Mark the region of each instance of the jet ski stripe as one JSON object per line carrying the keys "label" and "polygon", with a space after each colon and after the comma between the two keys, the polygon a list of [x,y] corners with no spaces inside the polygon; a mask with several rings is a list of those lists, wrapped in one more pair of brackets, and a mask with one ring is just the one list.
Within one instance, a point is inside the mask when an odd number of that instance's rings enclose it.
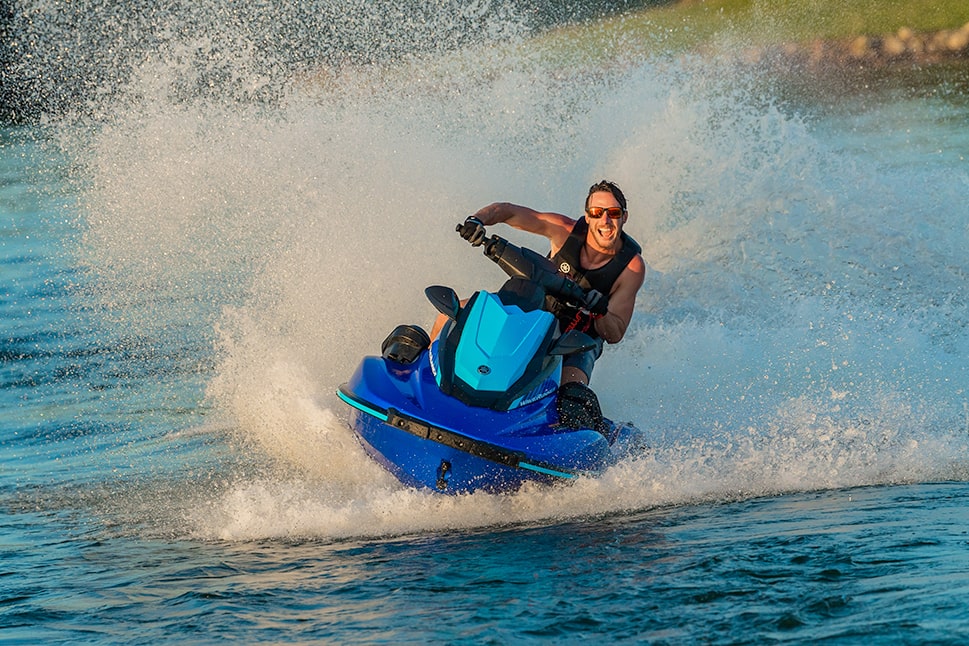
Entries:
{"label": "jet ski stripe", "polygon": [[573,478],[577,477],[577,474],[563,472],[554,470],[520,461],[517,465],[518,467],[546,474],[564,478]]}
{"label": "jet ski stripe", "polygon": [[337,395],[346,403],[355,408],[371,415],[381,420],[386,422],[388,417],[387,412],[372,407],[352,397],[341,388],[337,390]]}

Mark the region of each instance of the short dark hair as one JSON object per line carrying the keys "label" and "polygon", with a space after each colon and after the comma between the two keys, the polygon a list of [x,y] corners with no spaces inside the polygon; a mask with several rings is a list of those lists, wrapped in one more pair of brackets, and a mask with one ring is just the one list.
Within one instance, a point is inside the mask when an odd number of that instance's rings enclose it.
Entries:
{"label": "short dark hair", "polygon": [[594,193],[601,192],[609,192],[618,202],[624,212],[628,209],[626,199],[619,187],[612,181],[602,180],[590,187],[585,203],[585,208],[588,209],[589,200]]}

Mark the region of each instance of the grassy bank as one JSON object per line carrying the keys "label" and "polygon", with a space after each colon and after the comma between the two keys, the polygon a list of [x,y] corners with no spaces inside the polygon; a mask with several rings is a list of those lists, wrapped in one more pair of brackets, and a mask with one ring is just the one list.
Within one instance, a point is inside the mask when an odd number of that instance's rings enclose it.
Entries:
{"label": "grassy bank", "polygon": [[969,22],[969,0],[679,0],[663,4],[652,4],[647,8],[595,22],[566,27],[549,32],[541,38],[551,55],[566,63],[575,56],[587,60],[590,55],[607,60],[616,60],[625,57],[638,58],[642,55],[662,51],[708,51],[719,48],[761,51],[794,46],[802,52],[818,50],[818,42],[830,45],[822,48],[834,59],[848,60],[852,41],[866,35],[875,42],[883,37],[897,34],[903,29],[920,35],[960,29]]}
{"label": "grassy bank", "polygon": [[827,40],[847,39],[858,35],[880,35],[893,33],[905,26],[919,33],[958,28],[969,22],[969,3],[965,0],[683,0],[665,6],[644,10],[633,16],[625,18],[630,27],[651,30],[658,28],[671,35],[674,45],[695,46],[714,38],[725,31],[742,37],[753,45],[771,45],[781,43],[802,43],[818,39]]}

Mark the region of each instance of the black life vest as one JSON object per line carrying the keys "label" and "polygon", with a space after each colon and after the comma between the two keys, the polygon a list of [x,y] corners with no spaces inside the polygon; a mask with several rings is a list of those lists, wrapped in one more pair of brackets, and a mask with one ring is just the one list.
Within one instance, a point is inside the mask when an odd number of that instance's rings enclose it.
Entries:
{"label": "black life vest", "polygon": [[[588,223],[584,217],[577,220],[569,236],[561,248],[551,259],[556,266],[559,273],[566,275],[584,289],[595,289],[607,297],[611,292],[613,285],[634,257],[641,253],[641,246],[623,231],[621,235],[622,246],[618,253],[605,264],[595,269],[587,270],[581,267],[580,254],[588,233]],[[562,328],[573,327],[577,316],[580,312],[579,308],[562,303],[555,299],[550,299],[547,308],[556,316]],[[598,336],[590,322],[579,327],[593,336]]]}

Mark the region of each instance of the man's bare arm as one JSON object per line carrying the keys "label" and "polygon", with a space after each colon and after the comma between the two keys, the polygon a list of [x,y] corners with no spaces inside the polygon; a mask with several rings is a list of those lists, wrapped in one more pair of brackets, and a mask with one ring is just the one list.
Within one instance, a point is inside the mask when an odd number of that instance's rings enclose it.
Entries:
{"label": "man's bare arm", "polygon": [[550,240],[553,254],[558,251],[570,234],[575,221],[565,215],[548,212],[540,212],[527,207],[506,202],[496,202],[481,209],[472,216],[477,218],[486,226],[502,223],[506,223],[514,228],[546,237]]}
{"label": "man's bare arm", "polygon": [[633,315],[636,296],[645,279],[645,264],[641,256],[636,255],[627,266],[616,281],[609,296],[608,310],[606,314],[595,321],[595,328],[599,335],[607,342],[611,344],[618,343],[623,337]]}

